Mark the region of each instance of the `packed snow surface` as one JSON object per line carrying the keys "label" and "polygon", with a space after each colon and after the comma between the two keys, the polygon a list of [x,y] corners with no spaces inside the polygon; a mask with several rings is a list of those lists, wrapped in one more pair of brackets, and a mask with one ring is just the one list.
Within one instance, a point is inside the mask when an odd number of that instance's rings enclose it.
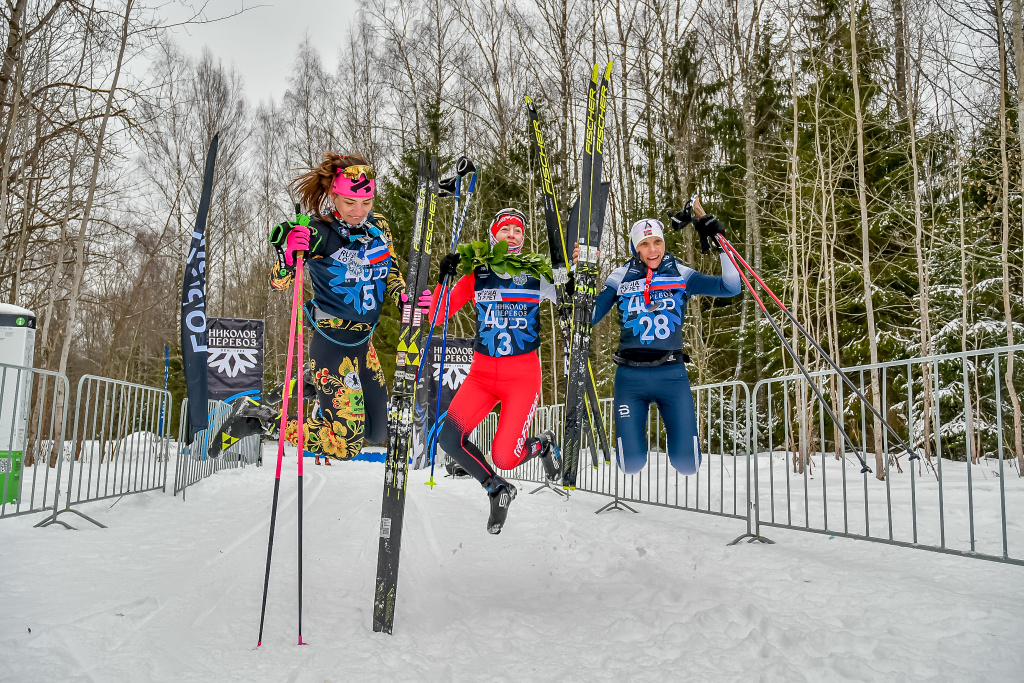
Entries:
{"label": "packed snow surface", "polygon": [[309,645],[297,646],[296,467],[293,449],[285,461],[263,646],[256,649],[274,474],[274,466],[223,471],[189,489],[184,501],[160,490],[77,507],[110,527],[99,529],[70,514],[61,517],[80,529],[32,528],[40,514],[0,520],[0,681],[725,681],[935,680],[1020,681],[1024,663],[1018,636],[1024,626],[1024,568],[867,542],[773,529],[765,531],[777,543],[726,545],[746,529],[741,521],[651,506],[593,514],[608,498],[580,492],[567,501],[547,491],[526,496],[532,485],[522,485],[501,536],[486,534],[486,497],[471,480],[442,479],[434,490],[425,486],[426,472],[411,472],[394,635],[373,633],[372,608],[383,473],[381,464],[360,462],[305,468],[303,637]]}

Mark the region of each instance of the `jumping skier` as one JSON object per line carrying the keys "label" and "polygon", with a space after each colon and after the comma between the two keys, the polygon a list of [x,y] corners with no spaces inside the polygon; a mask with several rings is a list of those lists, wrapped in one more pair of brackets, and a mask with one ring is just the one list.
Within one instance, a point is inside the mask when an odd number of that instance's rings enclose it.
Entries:
{"label": "jumping skier", "polygon": [[321,164],[297,177],[291,186],[310,218],[308,226],[292,220],[273,228],[270,239],[278,254],[278,265],[271,277],[271,286],[278,290],[289,289],[294,277],[295,253],[305,251],[314,297],[305,308],[305,317],[316,332],[309,346],[309,361],[320,410],[305,420],[305,448],[316,455],[347,461],[359,454],[364,442],[379,444],[387,441],[387,394],[385,378],[371,339],[387,296],[399,306],[403,305],[405,282],[394,266],[396,258],[387,221],[372,211],[375,186],[373,170],[361,156],[325,153]]}
{"label": "jumping skier", "polygon": [[[642,470],[647,460],[647,422],[650,403],[657,404],[666,428],[669,461],[683,475],[696,474],[701,461],[695,411],[685,364],[689,359],[683,351],[683,322],[687,300],[692,296],[731,297],[740,293],[740,275],[726,254],[720,253],[723,276],[710,276],[679,264],[673,255],[666,252],[663,223],[654,219],[643,219],[632,225],[629,235],[633,258],[610,274],[596,300],[593,321],[595,325],[617,304],[621,327],[619,346],[613,357],[617,366],[614,385],[615,429],[621,444],[618,454],[619,468],[628,475]],[[698,217],[693,224],[705,243],[711,244],[715,235],[724,233],[721,222],[713,215],[705,215],[698,201],[692,207]]]}
{"label": "jumping skier", "polygon": [[[536,351],[540,344],[540,304],[542,299],[555,300],[555,287],[545,279],[522,273],[515,276],[500,274],[485,266],[478,266],[473,274],[464,276],[452,287],[447,313],[449,318],[471,300],[476,304],[477,326],[473,360],[468,375],[452,400],[439,436],[439,445],[462,468],[479,481],[489,496],[490,508],[487,529],[492,535],[500,532],[517,489],[495,473],[478,447],[469,440],[469,435],[497,403],[501,402],[501,413],[492,446],[493,463],[500,469],[511,470],[533,457],[541,457],[548,479],[555,480],[560,457],[551,432],[547,431],[536,437],[527,436],[539,399],[541,367]],[[502,209],[494,218],[488,231],[491,248],[505,240],[510,254],[519,254],[522,250],[526,227],[526,217],[516,209]],[[460,257],[456,254],[447,254],[440,262],[440,279],[457,276]],[[430,321],[437,306],[444,306],[439,285],[431,299]]]}

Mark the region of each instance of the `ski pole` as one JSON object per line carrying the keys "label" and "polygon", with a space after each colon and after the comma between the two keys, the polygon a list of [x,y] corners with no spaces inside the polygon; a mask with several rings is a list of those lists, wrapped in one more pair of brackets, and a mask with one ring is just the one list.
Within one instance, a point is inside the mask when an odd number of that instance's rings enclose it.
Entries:
{"label": "ski pole", "polygon": [[[468,164],[472,174],[469,187],[459,220],[454,230],[450,248],[450,252],[454,252],[457,247],[467,215],[470,202],[474,194],[477,175],[476,169],[473,162],[464,157],[459,160],[459,165]],[[440,306],[436,306],[431,321],[426,342],[416,377],[417,384],[427,358],[427,352],[432,341],[433,329],[436,324],[436,319],[440,310]],[[441,293],[444,294],[448,285],[448,277],[442,281]]]}
{"label": "ski pole", "polygon": [[[455,199],[455,208],[452,212],[452,233],[454,237],[459,227],[459,200],[461,199],[462,179],[457,166],[455,178],[451,178],[452,182],[451,190]],[[427,342],[423,349],[423,355],[420,359],[420,366],[416,371],[416,383],[420,383],[420,377],[423,373],[423,368],[427,361],[428,352],[430,348],[430,342],[434,336],[434,327],[437,323],[437,314],[440,310],[440,306],[435,306],[433,315],[430,319],[430,328],[427,332]],[[447,289],[447,277],[441,283],[441,297]],[[427,481],[428,486],[434,486],[433,481]],[[468,197],[465,203],[469,203]],[[448,309],[444,309],[445,315]],[[445,321],[445,327],[447,327],[447,321]],[[423,426],[426,427],[426,421]]]}
{"label": "ski pole", "polygon": [[758,274],[743,258],[729,241],[719,234],[718,239],[723,243],[727,251],[731,252],[744,267],[748,271],[819,354],[837,373],[845,384],[852,390],[869,409],[875,417],[879,419],[889,433],[906,452],[911,460],[920,458],[904,440],[898,435],[894,429],[862,392],[847,376],[833,359],[801,324],[793,314],[764,282]]}
{"label": "ski pole", "polygon": [[301,636],[302,628],[302,586],[303,572],[302,568],[303,552],[303,475],[304,453],[304,347],[302,315],[303,307],[302,277],[303,273],[303,252],[297,252],[296,257],[296,279],[298,283],[298,304],[299,316],[297,336],[296,362],[297,366],[297,396],[298,430],[297,438],[298,468],[297,482],[298,486],[297,498],[298,506],[297,512],[298,524],[297,554],[298,578],[298,645],[306,645]]}
{"label": "ski pole", "polygon": [[[446,276],[441,283],[441,296],[445,298],[445,311],[442,353],[439,369],[439,374],[437,390],[438,396],[437,409],[435,413],[435,426],[439,418],[441,388],[440,384],[443,379],[443,372],[446,349],[446,336],[448,320],[448,302],[450,298],[450,291],[448,287],[448,279]],[[452,219],[452,228],[453,242],[457,244],[459,229],[459,205],[461,197],[461,184],[462,176],[458,174],[457,166],[453,187],[455,200]],[[433,333],[433,329],[440,306],[436,307],[421,361],[420,371],[427,360]],[[424,444],[430,458],[431,468],[429,479],[425,484],[432,488],[437,484],[433,479],[434,469],[434,461],[432,445],[432,439],[428,438]],[[417,382],[421,373],[417,372]],[[426,426],[426,420],[424,420],[424,429]]]}
{"label": "ski pole", "polygon": [[[437,395],[435,411],[435,425],[439,424],[441,420],[441,400],[444,378],[444,370],[446,355],[447,330],[449,317],[448,316],[451,290],[449,288],[445,293],[445,315],[442,338],[442,351],[437,382]],[[439,429],[436,429],[434,438],[430,442],[429,446],[430,450],[429,454],[431,466],[430,478],[427,484],[432,488],[435,484],[433,479],[436,455],[437,443],[439,436]]]}
{"label": "ski pole", "polygon": [[261,646],[264,626],[273,548],[283,457],[292,371],[292,366],[296,337],[296,320],[302,313],[300,305],[302,281],[300,276],[302,271],[302,256],[297,254],[296,276],[294,284],[283,393],[278,445],[277,461],[270,524],[265,578],[263,591],[259,633],[257,647]]}
{"label": "ski pole", "polygon": [[767,309],[763,301],[758,295],[744,273],[739,267],[733,254],[729,249],[725,247],[725,253],[733,264],[751,294],[765,315],[774,331],[785,349],[798,367],[818,399],[822,407],[841,433],[862,466],[861,474],[868,473],[872,471],[858,451],[842,424],[826,401],[821,391],[792,347],[786,340],[783,332]]}

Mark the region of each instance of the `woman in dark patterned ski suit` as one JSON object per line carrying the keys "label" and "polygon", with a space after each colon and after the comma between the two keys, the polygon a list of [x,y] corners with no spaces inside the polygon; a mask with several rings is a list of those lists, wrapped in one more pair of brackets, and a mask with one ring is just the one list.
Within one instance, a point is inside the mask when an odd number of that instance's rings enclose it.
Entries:
{"label": "woman in dark patterned ski suit", "polygon": [[347,461],[359,453],[364,443],[385,443],[387,438],[387,394],[384,375],[371,340],[387,297],[402,306],[405,285],[396,268],[397,263],[387,220],[372,211],[375,186],[373,171],[361,156],[326,153],[321,164],[298,177],[292,187],[310,218],[309,227],[290,221],[274,227],[270,240],[278,252],[279,262],[271,278],[271,287],[282,291],[290,287],[294,279],[294,253],[303,251],[315,296],[307,305],[304,316],[315,332],[309,346],[309,360],[320,409],[305,422],[305,449],[319,456]]}

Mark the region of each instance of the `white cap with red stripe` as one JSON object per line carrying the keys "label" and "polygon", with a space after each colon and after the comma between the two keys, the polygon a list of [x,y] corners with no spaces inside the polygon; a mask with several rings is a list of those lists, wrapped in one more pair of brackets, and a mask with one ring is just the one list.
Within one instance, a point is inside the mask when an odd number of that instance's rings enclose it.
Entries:
{"label": "white cap with red stripe", "polygon": [[658,237],[664,241],[664,227],[662,223],[656,219],[648,218],[636,222],[630,229],[630,247],[634,254],[638,244],[644,240],[653,237]]}

